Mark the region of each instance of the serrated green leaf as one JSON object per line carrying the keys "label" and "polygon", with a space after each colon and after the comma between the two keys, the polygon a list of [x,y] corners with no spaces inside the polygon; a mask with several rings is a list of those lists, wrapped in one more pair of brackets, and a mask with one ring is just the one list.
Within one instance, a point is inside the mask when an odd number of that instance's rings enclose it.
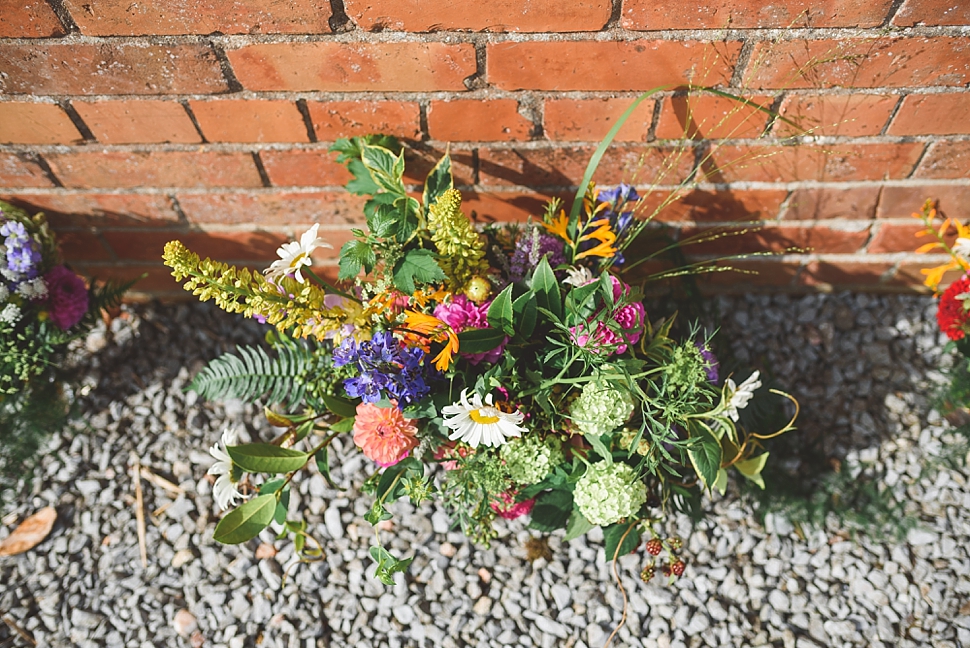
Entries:
{"label": "serrated green leaf", "polygon": [[348,191],[357,195],[372,195],[380,191],[380,186],[375,182],[365,164],[359,159],[352,159],[347,162],[347,168],[354,177],[344,186]]}
{"label": "serrated green leaf", "polygon": [[486,353],[498,347],[506,339],[506,335],[502,330],[491,328],[473,329],[464,331],[458,335],[459,345],[459,352],[473,354],[480,353]]}
{"label": "serrated green leaf", "polygon": [[531,513],[530,527],[545,532],[550,532],[565,527],[573,510],[573,495],[569,490],[557,489],[543,494],[538,497]]}
{"label": "serrated green leaf", "polygon": [[286,473],[298,470],[306,464],[308,457],[307,453],[287,448],[282,448],[271,444],[261,443],[247,444],[227,447],[227,451],[234,464],[248,472],[261,473]]}
{"label": "serrated green leaf", "polygon": [[506,335],[513,336],[515,333],[513,326],[513,319],[512,296],[513,286],[511,283],[497,295],[488,309],[487,317],[489,324],[493,329],[497,329],[503,331]]}
{"label": "serrated green leaf", "polygon": [[367,221],[368,227],[372,235],[381,238],[390,238],[397,228],[400,215],[398,210],[393,203],[378,205],[373,214],[368,217]]}
{"label": "serrated green leaf", "polygon": [[[633,552],[639,545],[641,537],[641,533],[634,527],[640,523],[636,521],[622,524],[614,524],[603,528],[605,548],[605,556],[607,561],[612,561],[615,557],[619,558]],[[620,543],[622,538],[622,546]]]}
{"label": "serrated green leaf", "polygon": [[416,289],[416,282],[425,283],[432,283],[444,281],[446,277],[434,257],[431,251],[423,249],[414,249],[407,252],[403,258],[396,264],[393,273],[395,287],[407,294],[413,294]]}
{"label": "serrated green leaf", "polygon": [[695,470],[705,487],[711,488],[716,481],[721,462],[722,452],[720,442],[709,432],[701,427],[692,432],[692,443],[688,448],[688,455]]}
{"label": "serrated green leaf", "polygon": [[734,465],[742,475],[763,489],[766,487],[761,473],[766,463],[769,453],[766,452],[756,457],[735,463]]}
{"label": "serrated green leaf", "polygon": [[224,544],[239,544],[247,541],[255,537],[274,520],[277,502],[275,494],[266,494],[257,497],[241,505],[222,518],[216,526],[213,537],[217,541]]}
{"label": "serrated green leaf", "polygon": [[545,255],[540,261],[533,274],[532,281],[532,290],[536,296],[538,309],[548,309],[558,320],[562,315],[562,298],[557,279]]}
{"label": "serrated green leaf", "polygon": [[361,153],[361,160],[368,170],[375,183],[382,189],[396,195],[405,195],[406,191],[402,181],[403,171],[403,153],[397,157],[389,150],[380,146],[365,145]]}
{"label": "serrated green leaf", "polygon": [[595,526],[588,521],[582,513],[574,509],[570,515],[566,527],[566,534],[564,540],[568,542],[577,538],[583,535]]}
{"label": "serrated green leaf", "polygon": [[338,279],[342,281],[355,278],[363,270],[369,273],[376,264],[377,260],[374,250],[365,241],[353,240],[344,244],[341,248],[339,259],[339,268]]}

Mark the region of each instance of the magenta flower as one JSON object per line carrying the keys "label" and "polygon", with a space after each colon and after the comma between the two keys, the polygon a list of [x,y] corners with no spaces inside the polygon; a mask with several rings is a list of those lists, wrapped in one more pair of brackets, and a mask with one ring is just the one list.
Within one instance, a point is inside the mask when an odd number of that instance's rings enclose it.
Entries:
{"label": "magenta flower", "polygon": [[53,267],[45,276],[44,280],[48,289],[48,306],[51,321],[59,328],[66,331],[80,322],[88,311],[89,303],[88,292],[83,279],[63,265]]}
{"label": "magenta flower", "polygon": [[[453,297],[451,302],[439,304],[434,311],[434,316],[449,325],[457,334],[469,329],[475,329],[490,328],[487,319],[487,313],[491,302],[490,300],[478,306],[464,295],[460,294]],[[501,356],[508,339],[507,335],[502,343],[496,348],[484,353],[469,354],[461,353],[462,357],[466,358],[472,365],[476,365],[484,361],[488,363],[495,363]]]}
{"label": "magenta flower", "polygon": [[491,508],[501,517],[507,519],[515,519],[523,515],[530,513],[536,502],[535,498],[531,498],[520,502],[515,501],[516,491],[512,491],[499,494],[501,502],[495,501],[490,502]]}

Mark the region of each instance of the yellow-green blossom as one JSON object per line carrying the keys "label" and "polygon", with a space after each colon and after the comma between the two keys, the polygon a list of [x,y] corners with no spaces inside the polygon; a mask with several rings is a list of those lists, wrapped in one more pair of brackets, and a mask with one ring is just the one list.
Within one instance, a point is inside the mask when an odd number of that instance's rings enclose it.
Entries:
{"label": "yellow-green blossom", "polygon": [[608,465],[605,461],[592,464],[576,485],[574,492],[574,501],[579,510],[591,524],[603,526],[615,523],[621,519],[635,515],[646,501],[646,488],[644,483],[638,479],[633,469],[627,464],[616,462]]}
{"label": "yellow-green blossom", "polygon": [[538,483],[550,473],[554,467],[562,463],[564,459],[561,442],[558,437],[553,436],[543,440],[538,439],[534,434],[529,436],[513,440],[501,447],[500,455],[512,480],[520,484],[527,485]]}
{"label": "yellow-green blossom", "polygon": [[439,264],[449,279],[450,287],[454,290],[461,290],[473,276],[486,273],[489,267],[485,258],[485,243],[470,221],[461,210],[461,195],[459,191],[451,189],[444,192],[429,209],[428,224],[432,239],[441,257]]}
{"label": "yellow-green blossom", "polygon": [[600,435],[611,432],[629,419],[634,409],[633,399],[627,390],[616,386],[609,381],[597,379],[585,384],[578,398],[571,404],[570,413],[574,426],[583,434]]}

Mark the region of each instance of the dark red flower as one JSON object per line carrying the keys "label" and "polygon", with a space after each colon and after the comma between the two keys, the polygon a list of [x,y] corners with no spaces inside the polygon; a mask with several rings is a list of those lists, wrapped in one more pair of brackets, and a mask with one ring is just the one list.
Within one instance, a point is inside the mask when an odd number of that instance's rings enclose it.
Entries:
{"label": "dark red flower", "polygon": [[937,318],[940,329],[952,340],[957,341],[964,338],[970,321],[970,315],[964,306],[964,300],[958,299],[959,295],[970,293],[970,275],[965,275],[948,287],[939,300]]}
{"label": "dark red flower", "polygon": [[87,312],[89,305],[88,293],[83,279],[69,269],[61,265],[53,268],[45,275],[44,279],[48,289],[50,320],[61,329],[66,331],[78,323]]}

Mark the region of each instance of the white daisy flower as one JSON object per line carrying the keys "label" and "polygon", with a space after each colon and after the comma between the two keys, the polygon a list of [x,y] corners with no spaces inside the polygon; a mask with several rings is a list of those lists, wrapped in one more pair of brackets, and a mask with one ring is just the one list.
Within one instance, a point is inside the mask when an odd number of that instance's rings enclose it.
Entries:
{"label": "white daisy flower", "polygon": [[952,251],[958,256],[966,260],[970,260],[970,239],[962,237],[958,237],[952,247]]}
{"label": "white daisy flower", "polygon": [[563,283],[578,287],[585,285],[593,281],[594,278],[590,270],[584,266],[579,266],[575,267],[572,267],[566,270],[567,278],[563,280]]}
{"label": "white daisy flower", "polygon": [[459,402],[443,407],[444,424],[452,430],[449,439],[462,441],[474,447],[481,445],[496,447],[502,445],[511,437],[518,437],[527,430],[519,425],[525,418],[521,412],[507,413],[494,406],[491,393],[483,400],[480,394],[475,393],[470,401],[467,394],[467,389],[463,389]]}
{"label": "white daisy flower", "polygon": [[316,224],[303,234],[299,242],[291,242],[283,244],[276,252],[281,258],[274,262],[264,272],[269,278],[278,279],[285,275],[293,273],[298,282],[303,283],[304,279],[301,273],[302,266],[310,267],[312,263],[310,256],[314,250],[320,247],[333,248],[330,244],[324,241],[316,235],[320,224]]}
{"label": "white daisy flower", "polygon": [[214,497],[222,510],[226,510],[235,504],[237,499],[243,499],[242,495],[237,489],[232,477],[232,460],[226,450],[226,446],[237,444],[237,432],[233,429],[227,428],[223,433],[221,439],[221,446],[217,443],[210,448],[209,452],[217,460],[208,471],[209,475],[219,475],[213,489]]}
{"label": "white daisy flower", "polygon": [[8,324],[14,324],[21,319],[21,310],[19,306],[9,302],[0,313],[0,322]]}
{"label": "white daisy flower", "polygon": [[725,383],[725,391],[728,396],[728,402],[726,406],[726,413],[732,420],[737,421],[739,420],[738,410],[746,407],[748,403],[753,397],[754,391],[762,386],[760,379],[760,371],[755,371],[752,375],[745,380],[740,386],[736,386],[733,380],[728,378]]}

